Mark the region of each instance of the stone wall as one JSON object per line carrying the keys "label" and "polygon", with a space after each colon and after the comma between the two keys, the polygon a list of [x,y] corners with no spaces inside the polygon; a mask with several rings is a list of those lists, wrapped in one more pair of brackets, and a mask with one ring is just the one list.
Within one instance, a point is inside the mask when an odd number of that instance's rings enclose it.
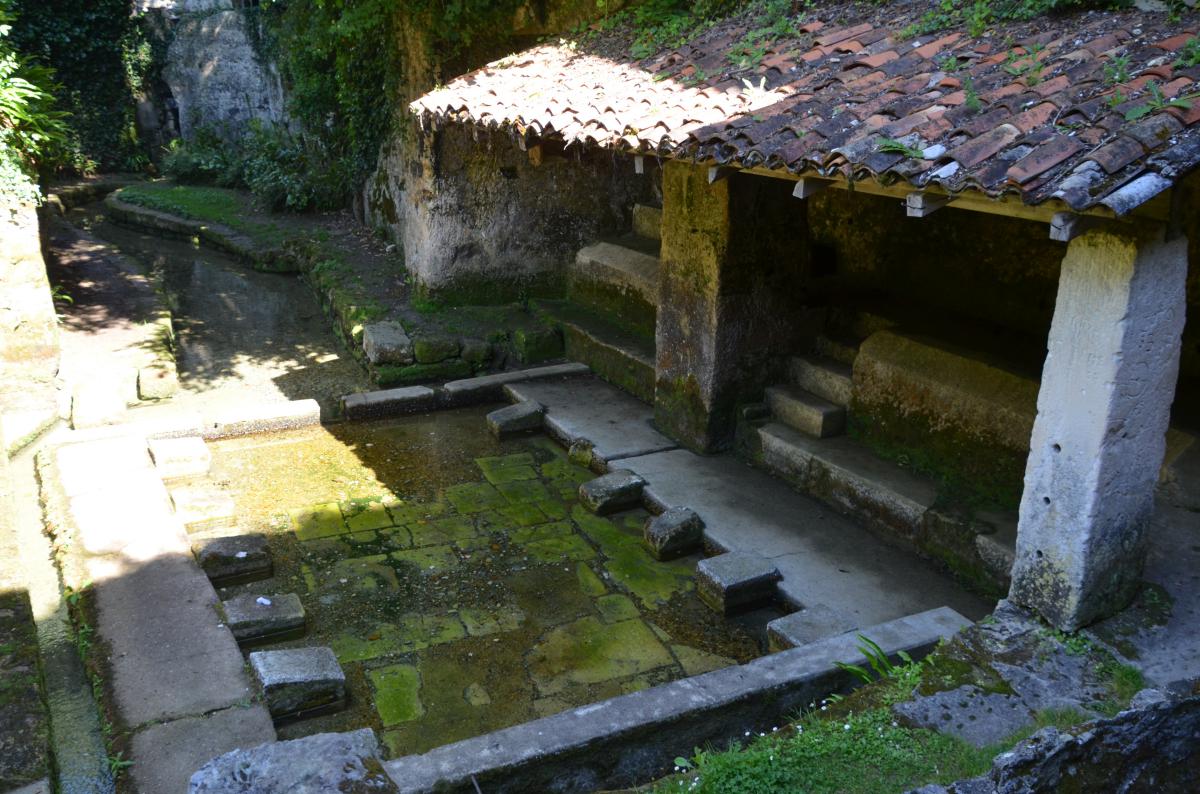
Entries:
{"label": "stone wall", "polygon": [[177,106],[181,136],[188,140],[198,127],[210,127],[225,139],[234,140],[243,135],[250,120],[281,122],[285,120],[285,99],[282,83],[274,65],[263,62],[252,46],[248,25],[253,23],[242,11],[233,10],[233,0],[178,0],[171,4],[151,5],[174,19],[163,77]]}
{"label": "stone wall", "polygon": [[506,133],[479,132],[477,140],[467,128],[454,125],[432,133],[413,133],[413,141],[397,139],[391,143],[366,191],[366,209],[370,225],[384,228],[403,245],[407,269],[424,295],[451,303],[492,303],[509,301],[525,296],[560,295],[565,285],[565,269],[578,250],[603,236],[629,230],[633,202],[646,199],[652,189],[649,176],[635,175],[632,159],[601,153],[523,152]]}
{"label": "stone wall", "polygon": [[15,385],[12,379],[31,378],[46,380],[53,378],[58,369],[59,345],[57,318],[42,256],[37,211],[33,205],[0,208],[0,370],[4,373],[5,385]]}

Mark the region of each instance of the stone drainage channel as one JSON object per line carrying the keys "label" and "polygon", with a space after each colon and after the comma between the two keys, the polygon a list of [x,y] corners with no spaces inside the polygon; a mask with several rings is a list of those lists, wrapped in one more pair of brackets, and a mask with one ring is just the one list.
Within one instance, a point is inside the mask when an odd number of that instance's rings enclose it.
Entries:
{"label": "stone drainage channel", "polygon": [[[768,628],[774,651],[798,643],[794,616],[781,618],[780,571],[769,559],[737,551],[705,558],[703,517],[661,502],[637,475],[620,470],[598,477],[580,462],[604,470],[594,439],[570,438],[572,454],[540,433],[543,407],[526,400],[488,415],[496,439],[485,431],[484,409],[459,407],[581,371],[567,365],[400,391],[417,417],[322,426],[313,401],[287,403],[170,426],[88,433],[41,459],[43,498],[67,554],[66,579],[92,582],[96,627],[110,654],[108,676],[117,712],[132,735],[133,781],[140,791],[176,791],[208,759],[227,751],[300,736],[294,751],[330,773],[378,774],[380,757],[405,791],[489,781],[489,787],[560,785],[578,791],[645,780],[669,769],[672,752],[778,722],[803,704],[851,683],[834,662],[859,659],[855,637],[846,634],[763,657]],[[969,621],[945,607],[866,629],[886,650],[920,654]],[[194,790],[217,790],[251,768],[280,785],[299,769],[277,758],[283,744],[215,760],[194,782]]]}

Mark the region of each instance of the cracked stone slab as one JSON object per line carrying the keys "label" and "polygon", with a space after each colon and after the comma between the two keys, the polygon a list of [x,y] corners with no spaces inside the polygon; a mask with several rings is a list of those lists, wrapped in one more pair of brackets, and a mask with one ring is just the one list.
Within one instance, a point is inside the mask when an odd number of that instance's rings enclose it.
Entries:
{"label": "cracked stone slab", "polygon": [[345,676],[333,651],[326,647],[312,647],[252,652],[249,656],[249,663],[263,689],[267,705],[273,717],[278,718],[344,705],[346,694]]}
{"label": "cracked stone slab", "polygon": [[914,700],[894,705],[892,712],[913,726],[928,729],[957,738],[979,748],[994,745],[1034,722],[1034,714],[1021,698],[1010,694],[987,692],[971,685],[965,685],[956,689],[918,697]]}
{"label": "cracked stone slab", "polygon": [[191,776],[188,794],[242,794],[253,791],[257,794],[325,794],[329,792],[367,792],[382,794],[401,791],[382,766],[377,739],[370,728],[344,733],[326,733],[233,751],[211,760]]}
{"label": "cracked stone slab", "polygon": [[204,716],[191,716],[144,728],[133,735],[131,754],[138,761],[129,770],[135,790],[141,792],[184,792],[196,768],[215,756],[244,747],[252,747],[275,741],[275,733],[271,719],[265,707],[255,704],[235,706]]}
{"label": "cracked stone slab", "polygon": [[697,591],[701,599],[712,608],[723,615],[728,615],[769,602],[776,596],[776,584],[782,579],[779,570],[772,562],[756,555],[739,552],[732,552],[701,560],[697,566]]}

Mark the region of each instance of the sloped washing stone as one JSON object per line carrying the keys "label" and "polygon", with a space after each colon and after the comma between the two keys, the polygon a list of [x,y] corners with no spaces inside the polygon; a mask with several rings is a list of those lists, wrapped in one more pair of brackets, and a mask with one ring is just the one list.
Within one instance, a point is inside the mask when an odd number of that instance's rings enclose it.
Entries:
{"label": "sloped washing stone", "polygon": [[541,429],[546,408],[539,403],[531,400],[519,402],[509,406],[493,411],[487,415],[486,419],[489,429],[493,436],[499,439],[520,433],[534,431]]}
{"label": "sloped washing stone", "polygon": [[208,539],[194,544],[193,548],[201,568],[214,584],[226,584],[251,581],[271,577],[273,569],[272,560],[267,539],[262,533]]}
{"label": "sloped washing stone", "polygon": [[176,515],[190,532],[235,526],[236,504],[232,494],[207,486],[182,486],[171,489],[170,494]]}
{"label": "sloped washing stone", "polygon": [[432,389],[425,386],[413,386],[347,395],[341,399],[343,413],[346,418],[353,420],[386,417],[426,411],[436,407],[438,394]]}
{"label": "sloped washing stone", "polygon": [[346,698],[345,676],[332,650],[327,646],[251,652],[248,662],[262,686],[270,714],[276,719],[343,705]]}
{"label": "sloped washing stone", "polygon": [[383,768],[377,738],[370,728],[351,732],[319,734],[289,741],[274,742],[247,749],[239,749],[210,760],[192,776],[188,790],[192,794],[324,794],[328,792],[350,792],[387,794],[401,790]]}
{"label": "sloped washing stone", "polygon": [[207,475],[211,465],[211,454],[203,439],[198,436],[189,436],[180,438],[152,439],[148,441],[149,452],[159,476],[165,481]]}
{"label": "sloped washing stone", "polygon": [[405,365],[412,364],[414,360],[413,344],[402,325],[396,322],[379,322],[365,325],[363,329],[363,349],[371,365]]}
{"label": "sloped washing stone", "polygon": [[777,567],[770,561],[752,554],[737,552],[732,552],[700,561],[697,567],[697,580],[698,594],[705,603],[723,615],[728,615],[769,602],[775,597],[776,585],[782,577]]}
{"label": "sloped washing stone", "polygon": [[299,597],[295,593],[265,595],[252,593],[239,596],[222,603],[226,618],[226,624],[240,644],[304,632],[306,619],[305,611]]}
{"label": "sloped washing stone", "polygon": [[642,492],[646,484],[644,479],[628,470],[619,469],[582,484],[579,488],[579,497],[582,504],[593,513],[604,515],[639,506],[641,502]]}
{"label": "sloped washing stone", "polygon": [[675,507],[647,519],[643,532],[644,544],[653,556],[660,561],[674,559],[692,553],[701,547],[703,540],[704,523],[695,511],[684,507]]}

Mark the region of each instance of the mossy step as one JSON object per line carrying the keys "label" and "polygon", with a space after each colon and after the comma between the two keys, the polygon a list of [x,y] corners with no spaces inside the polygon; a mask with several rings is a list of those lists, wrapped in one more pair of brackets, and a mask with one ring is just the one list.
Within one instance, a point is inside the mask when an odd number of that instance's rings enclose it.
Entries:
{"label": "mossy step", "polygon": [[821,334],[814,340],[813,352],[819,356],[840,362],[851,367],[858,353],[859,342],[834,335]]}
{"label": "mossy step", "polygon": [[852,394],[852,369],[849,365],[837,360],[816,355],[792,357],[789,362],[789,376],[791,383],[833,404],[844,408],[849,405]]}
{"label": "mossy step", "polygon": [[537,308],[562,328],[567,358],[587,364],[600,377],[648,403],[653,403],[655,382],[655,346],[653,338],[630,331],[570,301],[541,301]]}
{"label": "mossy step", "polygon": [[568,271],[568,298],[575,303],[641,333],[650,334],[654,332],[658,301],[659,258],[657,241],[630,236],[617,240],[601,241],[580,250]]}
{"label": "mossy step", "polygon": [[789,384],[766,388],[766,401],[773,415],[780,421],[794,429],[817,438],[826,438],[842,434],[845,428],[846,409],[801,388]]}

